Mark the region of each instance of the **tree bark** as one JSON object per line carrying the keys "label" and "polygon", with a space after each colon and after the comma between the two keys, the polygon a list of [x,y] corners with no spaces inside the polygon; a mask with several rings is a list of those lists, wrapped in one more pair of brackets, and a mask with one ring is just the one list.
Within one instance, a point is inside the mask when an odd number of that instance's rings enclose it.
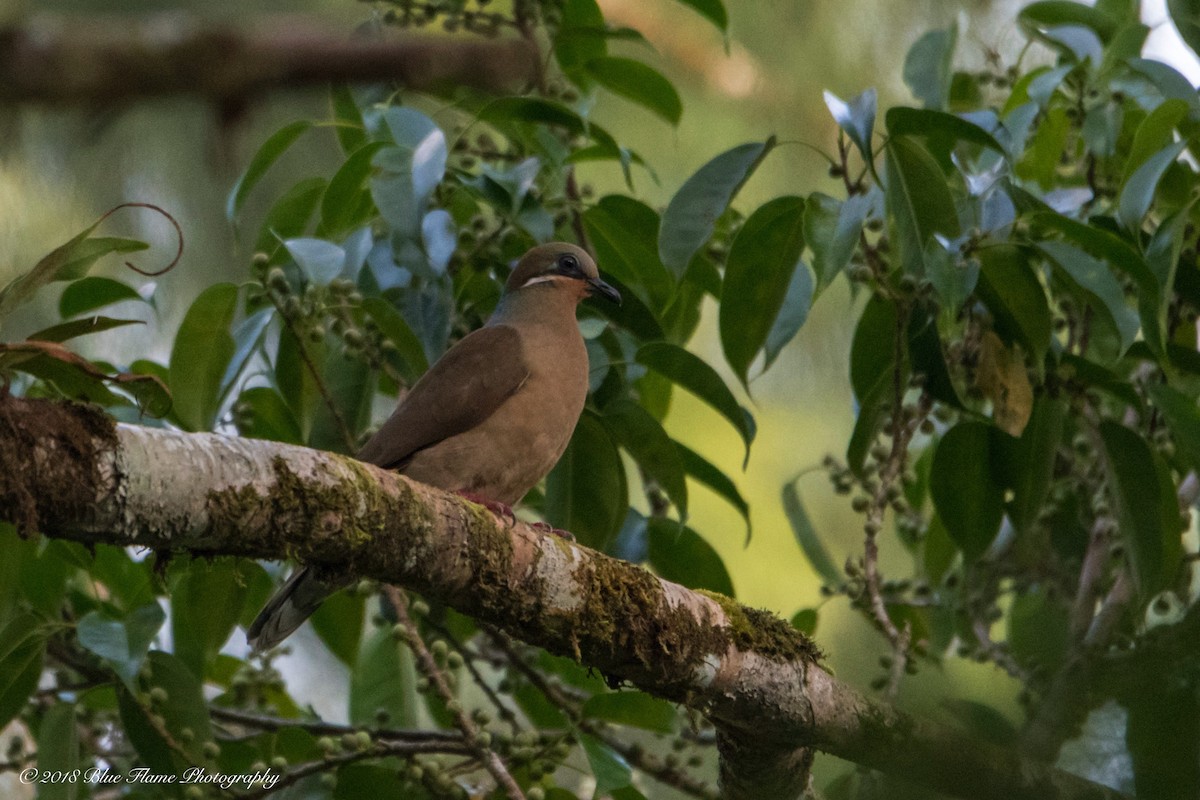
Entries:
{"label": "tree bark", "polygon": [[265,90],[342,82],[392,81],[406,88],[423,90],[462,85],[489,90],[520,88],[533,82],[538,66],[536,53],[522,40],[465,41],[446,38],[378,38],[334,36],[298,17],[273,17],[270,26],[257,29],[204,23],[176,13],[102,23],[90,18],[86,26],[45,17],[0,29],[0,103],[82,104],[101,107],[142,98],[185,93],[234,104]]}
{"label": "tree bark", "polygon": [[345,457],[269,442],[115,424],[93,408],[11,398],[0,400],[0,517],[29,532],[78,541],[260,558],[292,557],[331,572],[364,576],[410,588],[554,653],[571,657],[660,697],[686,704],[707,716],[719,731],[723,793],[727,800],[798,797],[804,789],[814,748],[954,795],[978,799],[1115,800],[1125,795],[1008,751],[973,741],[961,731],[915,718],[866,698],[822,670],[815,645],[782,620],[724,597],[686,589],[637,567],[519,523],[509,526],[472,502]]}

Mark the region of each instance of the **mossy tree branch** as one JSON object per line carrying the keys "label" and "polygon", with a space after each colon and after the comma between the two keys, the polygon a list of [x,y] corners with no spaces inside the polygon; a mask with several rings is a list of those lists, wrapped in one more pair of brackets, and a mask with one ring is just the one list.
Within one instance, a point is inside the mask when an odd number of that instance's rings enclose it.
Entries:
{"label": "mossy tree branch", "polygon": [[9,398],[0,403],[0,519],[49,536],[80,541],[260,558],[293,557],[332,572],[353,573],[413,589],[506,632],[704,713],[718,729],[724,798],[797,797],[805,786],[812,750],[820,750],[965,798],[1116,800],[1125,796],[999,748],[974,742],[961,732],[916,719],[863,697],[822,670],[812,643],[778,618],[716,595],[690,591],[637,567],[519,524],[510,526],[458,497],[344,457],[276,443],[120,425],[85,407]]}

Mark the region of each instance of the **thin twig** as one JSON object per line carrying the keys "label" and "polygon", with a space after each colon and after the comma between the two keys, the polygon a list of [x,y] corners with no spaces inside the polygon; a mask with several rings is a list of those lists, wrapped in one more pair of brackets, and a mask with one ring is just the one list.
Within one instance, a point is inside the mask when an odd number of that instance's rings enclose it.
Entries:
{"label": "thin twig", "polygon": [[451,712],[468,745],[511,800],[526,800],[525,796],[497,754],[480,742],[478,728],[456,701],[443,673],[421,637],[418,628],[409,613],[407,595],[393,586],[385,586],[384,591],[396,613],[398,621],[408,634],[407,641],[415,656],[419,667]]}

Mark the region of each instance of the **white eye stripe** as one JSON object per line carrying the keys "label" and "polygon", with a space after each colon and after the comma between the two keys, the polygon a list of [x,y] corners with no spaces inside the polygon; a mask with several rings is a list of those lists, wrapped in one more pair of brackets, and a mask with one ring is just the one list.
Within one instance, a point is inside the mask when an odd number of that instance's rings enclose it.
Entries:
{"label": "white eye stripe", "polygon": [[547,275],[542,275],[531,278],[524,283],[518,288],[525,288],[535,284],[546,282],[552,282],[562,277],[557,275],[549,274]]}

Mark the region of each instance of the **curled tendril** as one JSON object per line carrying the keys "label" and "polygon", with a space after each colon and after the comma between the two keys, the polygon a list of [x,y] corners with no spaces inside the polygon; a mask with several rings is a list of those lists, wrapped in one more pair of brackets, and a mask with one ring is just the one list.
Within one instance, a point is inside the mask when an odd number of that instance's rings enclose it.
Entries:
{"label": "curled tendril", "polygon": [[178,242],[177,251],[171,262],[161,269],[156,271],[143,270],[129,261],[124,262],[126,267],[146,277],[158,277],[170,271],[178,265],[184,249],[184,236],[180,224],[171,214],[162,208],[153,204],[137,202],[127,202],[116,206],[105,213],[97,222],[97,225],[119,210],[126,208],[144,208],[149,209],[162,215],[171,223],[175,230]]}

